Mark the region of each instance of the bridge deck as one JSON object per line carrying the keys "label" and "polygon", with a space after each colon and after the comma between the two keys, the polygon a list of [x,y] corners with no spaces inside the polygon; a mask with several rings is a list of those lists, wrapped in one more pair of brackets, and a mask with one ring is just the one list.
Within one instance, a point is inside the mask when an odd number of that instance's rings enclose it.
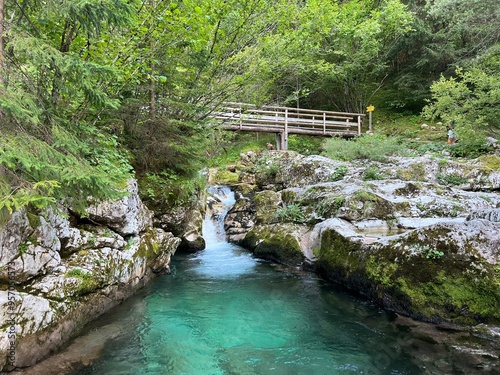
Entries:
{"label": "bridge deck", "polygon": [[233,131],[258,132],[273,133],[277,134],[277,148],[286,150],[288,146],[288,134],[296,134],[332,137],[332,136],[353,137],[361,134],[361,127],[364,114],[301,109],[286,107],[268,106],[257,108],[252,105],[237,103],[227,103],[221,111],[213,114],[212,118],[218,121],[225,129]]}

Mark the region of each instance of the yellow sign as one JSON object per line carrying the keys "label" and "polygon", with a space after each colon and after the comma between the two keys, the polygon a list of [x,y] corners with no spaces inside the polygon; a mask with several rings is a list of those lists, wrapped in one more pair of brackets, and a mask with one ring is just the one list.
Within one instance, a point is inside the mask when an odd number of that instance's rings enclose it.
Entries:
{"label": "yellow sign", "polygon": [[375,107],[372,105],[371,105],[367,107],[367,112],[371,112],[374,111]]}

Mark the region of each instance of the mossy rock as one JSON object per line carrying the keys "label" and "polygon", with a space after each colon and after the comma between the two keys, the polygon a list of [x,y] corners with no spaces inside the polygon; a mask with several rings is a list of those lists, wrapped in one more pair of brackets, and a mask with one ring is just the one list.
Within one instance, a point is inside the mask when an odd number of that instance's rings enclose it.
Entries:
{"label": "mossy rock", "polygon": [[345,281],[354,273],[358,272],[363,259],[363,255],[361,245],[346,238],[333,229],[326,229],[322,234],[319,249],[316,249],[315,254],[317,258],[317,266],[325,272],[329,278],[335,281]]}
{"label": "mossy rock", "polygon": [[404,298],[394,298],[394,302],[402,308],[407,308],[411,315],[432,321],[439,321],[443,320],[469,324],[480,322],[500,323],[500,275],[495,270],[495,265],[486,261],[479,253],[472,241],[459,242],[453,239],[459,229],[437,225],[418,231],[414,231],[398,240],[377,248],[368,256],[365,266],[366,273],[381,289],[391,290]]}
{"label": "mossy rock", "polygon": [[380,219],[385,220],[395,218],[395,208],[393,204],[385,199],[374,193],[367,190],[361,189],[346,199],[345,209],[343,212],[342,217],[344,217],[348,220],[352,221],[368,219]]}
{"label": "mossy rock", "polygon": [[320,248],[316,249],[317,265],[322,273],[328,278],[379,303],[390,310],[422,320],[438,323],[444,321],[470,325],[484,322],[494,324],[500,324],[500,267],[485,260],[468,241],[465,245],[453,241],[452,228],[437,225],[420,231],[414,231],[386,243],[367,247],[349,241],[334,230],[328,230],[323,233]]}
{"label": "mossy rock", "polygon": [[241,245],[253,251],[255,255],[266,259],[270,259],[282,263],[290,265],[295,265],[300,264],[304,261],[305,257],[301,249],[300,241],[303,234],[306,230],[305,227],[295,224],[287,224],[261,225],[255,226],[246,236]]}
{"label": "mossy rock", "polygon": [[259,223],[265,224],[276,223],[276,215],[278,211],[282,206],[281,193],[268,190],[266,190],[255,194],[254,199],[256,210],[256,221]]}
{"label": "mossy rock", "polygon": [[234,185],[238,183],[239,181],[239,174],[236,172],[232,172],[228,170],[224,169],[220,170],[219,168],[213,177],[214,183],[226,185]]}

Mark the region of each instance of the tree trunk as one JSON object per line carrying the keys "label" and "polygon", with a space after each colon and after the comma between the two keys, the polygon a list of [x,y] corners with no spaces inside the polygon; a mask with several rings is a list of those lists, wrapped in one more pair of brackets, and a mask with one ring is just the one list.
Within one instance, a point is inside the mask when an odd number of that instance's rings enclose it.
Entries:
{"label": "tree trunk", "polygon": [[3,39],[4,31],[4,0],[0,0],[0,85],[4,85],[4,69],[5,65],[4,58],[4,37]]}

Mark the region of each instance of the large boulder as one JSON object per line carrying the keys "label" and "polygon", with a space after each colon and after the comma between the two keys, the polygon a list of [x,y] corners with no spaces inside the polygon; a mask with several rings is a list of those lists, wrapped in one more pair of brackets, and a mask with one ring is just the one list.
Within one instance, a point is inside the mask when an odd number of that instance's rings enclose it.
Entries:
{"label": "large boulder", "polygon": [[90,219],[97,223],[105,225],[111,228],[115,231],[123,236],[139,234],[152,225],[153,212],[148,209],[142,202],[138,194],[138,186],[137,181],[130,179],[127,185],[127,195],[119,201],[109,201],[99,202],[90,206],[86,211]]}
{"label": "large boulder", "polygon": [[254,252],[254,254],[260,257],[273,260],[293,266],[300,265],[305,261],[306,257],[302,249],[302,242],[309,229],[305,226],[297,224],[283,223],[278,224],[259,225],[252,228],[240,243],[243,246]]}
{"label": "large boulder", "polygon": [[381,238],[371,245],[364,244],[339,231],[334,227],[323,231],[321,235],[317,264],[321,272],[330,279],[379,302],[386,307],[402,314],[433,322],[448,321],[471,324],[481,322],[500,323],[500,314],[498,307],[500,300],[498,266],[500,259],[500,229],[499,224],[483,220],[473,220],[461,223],[451,222],[438,224],[411,231],[404,234]]}

